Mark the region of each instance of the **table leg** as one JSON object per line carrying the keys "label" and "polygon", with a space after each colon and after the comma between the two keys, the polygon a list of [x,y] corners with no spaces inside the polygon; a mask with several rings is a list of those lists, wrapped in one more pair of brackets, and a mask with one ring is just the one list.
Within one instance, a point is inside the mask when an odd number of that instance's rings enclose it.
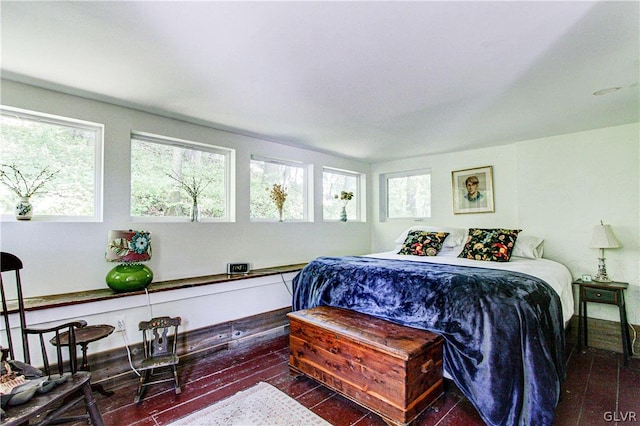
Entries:
{"label": "table leg", "polygon": [[588,347],[588,333],[587,306],[587,302],[583,300],[583,337],[584,347]]}
{"label": "table leg", "polygon": [[582,303],[583,302],[579,301],[578,308],[578,320],[577,341],[577,349],[580,350],[582,349],[583,338],[582,336],[583,328],[582,319],[583,315],[582,310]]}
{"label": "table leg", "polygon": [[82,357],[82,363],[80,367],[80,370],[85,371],[90,371],[87,359],[87,351],[88,343],[79,343],[80,347],[81,347]]}
{"label": "table leg", "polygon": [[[91,371],[88,363],[87,351],[88,347],[88,343],[80,343],[82,354],[82,364],[80,369],[84,371]],[[114,392],[112,391],[106,391],[101,384],[97,384],[91,383],[91,390],[97,392],[107,397],[113,396]]]}
{"label": "table leg", "polygon": [[626,318],[626,310],[623,302],[619,306],[620,315],[621,333],[622,343],[623,347],[624,365],[627,366],[628,364],[628,358],[630,355],[632,350],[631,346],[631,342],[628,325]]}
{"label": "table leg", "polygon": [[581,351],[584,345],[584,347],[588,346],[587,339],[587,333],[586,304],[581,295],[579,302],[578,333],[578,345],[577,349]]}

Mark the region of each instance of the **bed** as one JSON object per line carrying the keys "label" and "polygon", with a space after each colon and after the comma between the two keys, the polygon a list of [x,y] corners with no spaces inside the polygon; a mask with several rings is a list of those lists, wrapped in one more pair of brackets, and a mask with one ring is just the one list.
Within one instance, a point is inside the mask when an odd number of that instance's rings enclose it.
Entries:
{"label": "bed", "polygon": [[[468,237],[476,228],[467,231],[464,237],[446,242],[452,232],[440,239],[435,255],[425,255],[424,246],[417,252],[410,250],[408,254],[398,254],[399,250],[360,256],[322,257],[313,260],[294,278],[293,309],[298,310],[324,305],[346,308],[405,325],[438,333],[445,338],[443,359],[446,378],[451,378],[474,405],[486,423],[492,425],[551,425],[565,374],[565,326],[573,314],[572,277],[567,268],[558,262],[542,258],[542,250],[535,251],[534,239],[522,238],[520,250],[514,250],[517,240],[513,238],[506,261],[474,260],[460,257],[470,245],[480,247]],[[485,246],[497,253],[504,248],[485,239]],[[409,230],[395,242],[404,239],[404,248],[416,230]],[[430,235],[436,231],[421,231]],[[476,251],[470,257],[477,258]]]}

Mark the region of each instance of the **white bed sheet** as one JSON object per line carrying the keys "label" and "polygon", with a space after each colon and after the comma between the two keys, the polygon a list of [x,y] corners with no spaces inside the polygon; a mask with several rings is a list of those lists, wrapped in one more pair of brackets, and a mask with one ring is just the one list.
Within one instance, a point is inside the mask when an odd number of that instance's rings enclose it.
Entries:
{"label": "white bed sheet", "polygon": [[506,270],[524,273],[541,279],[551,286],[559,296],[561,301],[564,322],[565,328],[574,313],[574,303],[572,287],[573,278],[570,272],[565,266],[558,262],[543,258],[533,259],[512,256],[509,262],[502,262],[480,261],[473,260],[451,256],[428,256],[400,255],[393,251],[389,252],[374,253],[366,256],[386,259],[409,260],[413,261],[467,266],[494,269]]}

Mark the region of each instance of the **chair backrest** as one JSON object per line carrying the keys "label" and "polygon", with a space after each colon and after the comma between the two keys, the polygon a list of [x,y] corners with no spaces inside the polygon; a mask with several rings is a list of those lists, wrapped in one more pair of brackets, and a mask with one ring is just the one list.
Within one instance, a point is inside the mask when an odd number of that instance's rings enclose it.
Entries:
{"label": "chair backrest", "polygon": [[[65,372],[76,373],[78,369],[76,340],[75,336],[76,330],[87,325],[86,321],[80,320],[63,324],[48,328],[27,328],[23,330],[25,334],[23,338],[28,339],[28,335],[36,335],[39,343],[40,354],[45,375],[50,376],[55,372],[61,375]],[[49,360],[49,350],[55,346],[55,358],[56,363],[52,364]],[[28,365],[30,357],[25,355],[25,361]]]}
{"label": "chair backrest", "polygon": [[[14,272],[17,295],[18,309],[21,330],[26,329],[26,324],[22,288],[20,276],[20,271],[23,267],[22,261],[16,256],[10,253],[4,252],[0,252],[0,289],[2,300],[2,314],[4,321],[6,335],[10,359],[14,359],[15,355],[13,342],[11,334],[10,313],[7,300],[9,295],[5,290],[3,276],[5,272]],[[23,352],[26,358],[29,356],[28,340],[22,333]],[[25,359],[26,364],[30,362]]]}
{"label": "chair backrest", "polygon": [[[29,345],[29,336],[35,336],[39,343],[39,357],[46,375],[51,376],[54,364],[49,361],[50,354],[55,346],[55,370],[60,374],[67,372],[75,373],[77,369],[77,352],[75,336],[75,329],[86,326],[86,322],[81,320],[58,325],[53,327],[45,328],[27,327],[20,271],[23,267],[22,261],[16,256],[10,253],[0,252],[0,291],[2,299],[2,311],[8,348],[9,359],[16,360],[16,356],[11,331],[12,325],[10,319],[12,313],[17,312],[20,324],[20,336],[22,341],[23,361],[27,364],[31,364],[33,354],[31,353]],[[7,272],[14,272],[17,298],[17,308],[12,305],[16,302],[11,299],[11,309],[8,299],[9,295],[2,276]],[[64,343],[59,345],[61,338]]]}
{"label": "chair backrest", "polygon": [[181,323],[181,317],[155,317],[149,321],[141,321],[139,324],[139,330],[141,330],[143,335],[143,341],[144,357],[149,358],[176,353],[178,329]]}

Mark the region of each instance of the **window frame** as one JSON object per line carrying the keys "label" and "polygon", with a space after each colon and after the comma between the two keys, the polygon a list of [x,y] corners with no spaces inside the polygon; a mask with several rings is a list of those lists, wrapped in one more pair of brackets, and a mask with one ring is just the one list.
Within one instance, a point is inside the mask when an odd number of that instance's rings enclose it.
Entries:
{"label": "window frame", "polygon": [[322,213],[324,222],[340,222],[340,219],[325,218],[324,213],[324,174],[325,172],[342,175],[356,178],[356,188],[354,192],[354,199],[350,201],[356,205],[356,218],[348,218],[348,222],[365,222],[363,211],[363,205],[367,205],[365,203],[366,198],[363,189],[365,186],[365,181],[366,177],[363,173],[341,169],[328,166],[324,166],[322,170],[323,182],[323,189],[322,193],[323,205]]}
{"label": "window frame", "polygon": [[[186,149],[207,152],[224,156],[224,171],[225,215],[219,218],[205,217],[200,217],[199,222],[214,222],[223,223],[235,221],[235,193],[233,189],[235,185],[235,149],[200,142],[177,138],[141,131],[131,131],[130,136],[130,158],[132,159],[132,148],[133,140],[136,139],[145,142]],[[132,222],[147,222],[176,223],[189,222],[190,218],[186,216],[135,216],[131,214],[132,185],[132,179],[130,173],[129,200],[129,217]],[[131,159],[130,170],[133,164]]]}
{"label": "window frame", "polygon": [[432,200],[431,181],[432,172],[430,168],[424,168],[422,169],[418,169],[406,171],[383,173],[380,176],[380,215],[381,221],[390,221],[413,220],[420,221],[431,217],[431,207],[428,215],[422,216],[414,216],[390,217],[389,212],[389,189],[388,187],[390,179],[417,176],[428,175],[430,179],[429,190],[429,199]]}
{"label": "window frame", "polygon": [[[302,161],[277,158],[253,153],[250,157],[250,162],[255,161],[260,161],[268,163],[300,168],[303,172],[302,196],[303,208],[302,206],[303,215],[303,219],[297,219],[285,218],[284,222],[300,223],[313,222],[313,198],[310,196],[313,192],[313,165]],[[249,166],[249,217],[250,222],[259,223],[277,222],[279,219],[264,218],[251,218],[251,166]]]}
{"label": "window frame", "polygon": [[[36,111],[4,105],[0,105],[0,115],[14,116],[18,118],[60,126],[74,128],[86,131],[91,131],[95,133],[95,137],[93,150],[94,156],[93,215],[80,216],[74,215],[58,215],[34,214],[31,220],[41,222],[103,222],[104,157],[104,141],[105,125],[100,123]],[[10,214],[1,214],[0,220],[4,222],[16,217]]]}

